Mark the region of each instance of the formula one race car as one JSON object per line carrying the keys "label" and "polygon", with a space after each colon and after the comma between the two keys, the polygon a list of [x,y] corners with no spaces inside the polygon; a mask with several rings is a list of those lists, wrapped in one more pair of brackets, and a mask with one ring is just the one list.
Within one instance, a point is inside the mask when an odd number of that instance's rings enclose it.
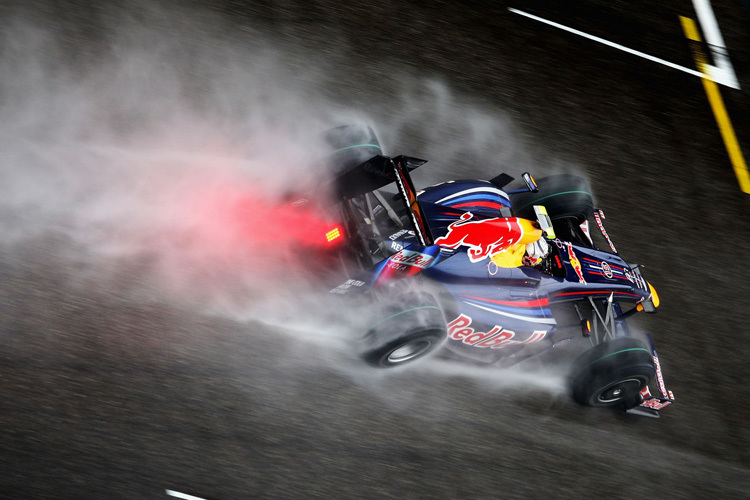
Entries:
{"label": "formula one race car", "polygon": [[[329,161],[336,174],[333,186],[338,205],[336,217],[339,223],[325,235],[336,247],[347,272],[330,293],[365,298],[375,313],[362,340],[361,357],[375,367],[403,366],[438,350],[445,356],[507,366],[533,358],[559,355],[570,360],[568,383],[573,400],[585,406],[612,406],[635,413],[658,417],[659,410],[675,401],[672,393],[666,389],[651,336],[633,337],[625,320],[639,311],[653,314],[660,303],[657,293],[638,268],[621,259],[603,226],[604,213],[594,207],[587,181],[574,175],[554,175],[536,180],[524,173],[524,186],[506,190],[513,178],[503,173],[490,180],[455,180],[416,191],[409,173],[426,161],[405,156],[384,157],[377,137],[370,127],[344,126],[329,131],[326,138],[333,151]],[[589,228],[590,218],[596,225],[607,250],[598,249]],[[655,379],[657,390],[653,394],[648,385]]]}

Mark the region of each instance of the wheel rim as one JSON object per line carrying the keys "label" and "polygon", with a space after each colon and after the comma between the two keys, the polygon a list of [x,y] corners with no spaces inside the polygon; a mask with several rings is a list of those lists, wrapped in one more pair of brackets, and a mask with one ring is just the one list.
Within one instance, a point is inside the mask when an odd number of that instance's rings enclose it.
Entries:
{"label": "wheel rim", "polygon": [[386,360],[388,364],[396,364],[411,360],[427,352],[433,344],[430,339],[418,339],[399,346],[388,353]]}
{"label": "wheel rim", "polygon": [[611,384],[602,389],[596,396],[596,402],[601,405],[606,405],[616,403],[622,400],[633,396],[639,392],[644,381],[640,378],[635,377],[618,381]]}

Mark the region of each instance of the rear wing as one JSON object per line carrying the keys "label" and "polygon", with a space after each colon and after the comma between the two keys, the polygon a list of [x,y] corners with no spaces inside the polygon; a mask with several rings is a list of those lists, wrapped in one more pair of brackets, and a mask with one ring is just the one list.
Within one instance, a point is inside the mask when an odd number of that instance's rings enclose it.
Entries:
{"label": "rear wing", "polygon": [[396,184],[401,201],[408,209],[410,218],[420,245],[428,246],[433,244],[433,239],[423,212],[417,200],[417,194],[409,173],[413,170],[424,164],[426,160],[401,155],[394,158],[377,155],[364,162],[345,170],[336,177],[336,187],[338,196],[345,199],[352,199],[375,191],[392,183]]}

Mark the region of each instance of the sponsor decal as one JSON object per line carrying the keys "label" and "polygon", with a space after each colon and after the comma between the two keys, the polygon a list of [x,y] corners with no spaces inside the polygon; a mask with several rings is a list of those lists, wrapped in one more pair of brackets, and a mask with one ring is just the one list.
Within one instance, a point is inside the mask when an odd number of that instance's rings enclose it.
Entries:
{"label": "sponsor decal", "polygon": [[662,393],[663,397],[659,397],[653,396],[647,386],[642,389],[640,393],[643,399],[643,400],[639,406],[656,410],[659,410],[669,405],[674,402],[674,397],[671,391],[666,391],[666,387],[664,387],[663,380],[661,377],[661,372],[658,363],[658,358],[654,355],[654,359],[657,369],[657,374],[660,379],[660,390]]}
{"label": "sponsor decal", "polygon": [[671,396],[671,393],[667,389],[663,377],[658,356],[653,356],[653,358],[656,370],[657,384],[661,393],[664,398]]}
{"label": "sponsor decal", "polygon": [[465,212],[459,219],[448,226],[448,232],[435,240],[435,244],[452,249],[462,246],[468,247],[467,255],[472,263],[477,263],[493,255],[506,250],[520,239],[523,234],[523,229],[516,218],[496,218],[472,220],[473,216],[472,212]]}
{"label": "sponsor decal", "polygon": [[374,286],[380,286],[394,279],[399,279],[414,275],[434,265],[438,260],[440,254],[439,248],[435,246],[431,246],[420,251],[402,249],[387,259],[383,260],[376,268],[374,279]]}
{"label": "sponsor decal", "polygon": [[346,294],[351,287],[361,287],[365,285],[364,281],[350,279],[345,282],[339,285],[328,293],[339,294]]}
{"label": "sponsor decal", "polygon": [[624,273],[627,279],[632,283],[633,283],[640,288],[644,290],[648,290],[648,287],[646,283],[644,278],[638,273],[634,271],[625,271]]}
{"label": "sponsor decal", "polygon": [[398,238],[408,234],[412,236],[415,234],[414,231],[403,229],[389,236],[389,240],[394,241],[398,239]]}
{"label": "sponsor decal", "polygon": [[613,278],[613,273],[612,269],[609,264],[605,261],[601,261],[601,269],[604,274],[607,278]]}
{"label": "sponsor decal", "polygon": [[429,268],[435,259],[433,256],[416,251],[406,250],[402,250],[392,256],[391,256],[387,264],[387,267],[392,268],[396,268],[404,270],[406,266],[411,266],[423,269]]}
{"label": "sponsor decal", "polygon": [[659,410],[671,404],[673,402],[668,400],[664,401],[655,397],[651,397],[653,398],[645,400],[639,405],[642,407],[651,408],[649,409]]}
{"label": "sponsor decal", "polygon": [[597,224],[600,230],[600,231],[607,241],[609,245],[612,250],[612,252],[617,253],[617,251],[606,231],[601,220],[605,219],[604,212],[599,209],[594,211],[594,217]]}
{"label": "sponsor decal", "polygon": [[397,252],[403,250],[403,245],[400,244],[394,241],[392,241],[390,245],[392,250],[397,251]]}
{"label": "sponsor decal", "polygon": [[566,244],[567,246],[569,257],[569,261],[579,279],[579,283],[587,284],[586,280],[585,280],[583,275],[581,263],[574,252],[573,247],[571,243],[567,242]]}
{"label": "sponsor decal", "polygon": [[460,314],[457,318],[448,324],[448,336],[452,339],[474,347],[495,349],[505,347],[512,345],[529,344],[538,342],[546,336],[548,330],[535,330],[530,337],[523,341],[512,340],[515,336],[515,332],[496,325],[489,332],[478,332],[471,326],[472,322],[472,318],[464,314]]}

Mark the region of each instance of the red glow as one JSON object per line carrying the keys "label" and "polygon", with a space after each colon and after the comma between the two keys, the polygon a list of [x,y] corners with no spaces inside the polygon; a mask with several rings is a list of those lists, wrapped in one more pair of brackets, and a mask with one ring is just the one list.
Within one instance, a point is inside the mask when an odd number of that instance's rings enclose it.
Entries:
{"label": "red glow", "polygon": [[293,199],[276,198],[246,186],[214,185],[194,190],[192,200],[183,215],[198,223],[196,228],[209,246],[233,246],[236,250],[252,248],[270,252],[320,247],[326,247],[334,241],[339,241],[344,232],[332,222],[331,215],[321,208],[333,205],[322,200],[297,202]]}
{"label": "red glow", "polygon": [[330,223],[323,213],[319,212],[311,203],[300,207],[295,207],[283,202],[260,199],[249,196],[236,205],[235,214],[244,234],[257,243],[263,242],[271,244],[294,244],[308,246],[319,246],[326,242],[321,239],[321,235],[325,234],[328,243],[337,236],[331,234]]}

